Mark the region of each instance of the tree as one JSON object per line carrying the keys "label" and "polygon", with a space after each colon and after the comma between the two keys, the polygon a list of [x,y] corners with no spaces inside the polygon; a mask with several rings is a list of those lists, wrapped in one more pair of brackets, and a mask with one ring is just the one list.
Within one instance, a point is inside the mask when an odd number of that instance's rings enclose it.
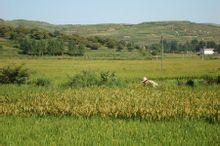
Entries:
{"label": "tree", "polygon": [[54,56],[55,54],[56,47],[56,43],[55,40],[52,39],[48,41],[48,45],[47,48],[48,54]]}
{"label": "tree", "polygon": [[81,44],[79,45],[75,44],[72,40],[72,42],[69,42],[68,47],[68,54],[72,56],[83,56],[85,53],[85,46]]}
{"label": "tree", "polygon": [[11,33],[14,31],[14,28],[10,26],[4,25],[0,25],[0,37],[9,38]]}
{"label": "tree", "polygon": [[127,48],[129,52],[133,51],[135,49],[134,44],[135,43],[131,42],[127,44]]}
{"label": "tree", "polygon": [[106,48],[107,47],[111,49],[115,48],[116,43],[115,40],[111,39],[108,39],[106,44]]}
{"label": "tree", "polygon": [[21,53],[24,54],[29,54],[31,49],[31,40],[27,38],[24,39],[19,42],[20,44]]}
{"label": "tree", "polygon": [[193,39],[191,42],[192,47],[195,48],[196,48],[196,47],[199,43],[200,42],[196,39]]}
{"label": "tree", "polygon": [[121,44],[119,44],[116,49],[116,51],[121,52],[124,48],[125,47]]}
{"label": "tree", "polygon": [[44,39],[48,39],[49,37],[49,33],[45,31],[41,31],[38,29],[33,29],[29,32],[31,33],[31,38],[34,39],[39,40]]}
{"label": "tree", "polygon": [[140,45],[135,44],[135,46],[134,44],[135,49],[140,50],[141,49]]}
{"label": "tree", "polygon": [[170,43],[170,51],[173,52],[177,52],[177,41],[173,41],[173,39]]}
{"label": "tree", "polygon": [[47,45],[47,40],[42,40],[40,41],[39,42],[39,48],[40,46],[39,53],[38,54],[42,56],[46,54],[47,52],[47,47],[48,43]]}
{"label": "tree", "polygon": [[56,40],[56,51],[55,49],[56,55],[63,55],[64,49],[64,42],[61,40]]}
{"label": "tree", "polygon": [[81,44],[78,46],[78,51],[76,55],[79,56],[83,56],[85,53],[85,46]]}
{"label": "tree", "polygon": [[91,50],[98,50],[100,46],[98,43],[91,43],[89,47]]}
{"label": "tree", "polygon": [[205,47],[206,46],[206,42],[202,41],[200,41],[196,47],[195,49],[197,52],[201,50],[200,49]]}
{"label": "tree", "polygon": [[220,44],[216,45],[216,50],[219,54],[220,52]]}
{"label": "tree", "polygon": [[191,43],[187,41],[183,46],[183,51],[187,51],[196,52],[195,48],[197,44],[198,45],[197,43],[192,43],[191,41]]}
{"label": "tree", "polygon": [[207,47],[210,48],[216,48],[217,45],[216,44],[214,41],[208,41],[207,43]]}
{"label": "tree", "polygon": [[157,44],[152,44],[150,47],[150,51],[151,55],[155,56],[160,54],[161,50],[161,46],[158,42]]}

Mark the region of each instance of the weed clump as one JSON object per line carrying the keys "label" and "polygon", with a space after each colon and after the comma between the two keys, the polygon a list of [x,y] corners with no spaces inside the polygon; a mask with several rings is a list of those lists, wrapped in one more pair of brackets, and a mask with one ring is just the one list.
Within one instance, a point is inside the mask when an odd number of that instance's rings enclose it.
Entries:
{"label": "weed clump", "polygon": [[220,84],[220,75],[218,76],[209,76],[207,75],[203,77],[203,78],[205,82],[206,83],[210,85],[211,84]]}
{"label": "weed clump", "polygon": [[122,85],[122,81],[119,79],[118,78],[114,72],[107,71],[98,73],[91,70],[85,70],[71,77],[69,77],[69,80],[67,84],[70,87],[84,87],[101,86],[120,86]]}
{"label": "weed clump", "polygon": [[46,86],[50,85],[51,81],[49,79],[45,78],[38,78],[34,80],[33,79],[32,83],[37,86]]}
{"label": "weed clump", "polygon": [[99,80],[98,76],[94,71],[86,70],[84,71],[83,71],[71,77],[69,77],[68,86],[73,87],[88,87],[95,86],[99,84]]}
{"label": "weed clump", "polygon": [[3,84],[23,84],[27,82],[29,78],[30,75],[28,69],[24,68],[24,65],[9,65],[7,66],[6,66],[2,68],[0,68],[0,83]]}

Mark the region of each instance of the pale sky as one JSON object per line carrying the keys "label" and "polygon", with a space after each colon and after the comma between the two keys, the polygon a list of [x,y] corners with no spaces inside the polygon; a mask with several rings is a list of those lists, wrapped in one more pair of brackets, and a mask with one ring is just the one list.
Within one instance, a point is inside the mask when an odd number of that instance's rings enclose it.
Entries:
{"label": "pale sky", "polygon": [[55,24],[86,24],[109,23],[136,23],[153,21],[176,20],[185,20],[202,23],[216,23],[220,24],[220,0],[0,0],[0,18],[8,20],[17,19],[22,19],[44,21]]}

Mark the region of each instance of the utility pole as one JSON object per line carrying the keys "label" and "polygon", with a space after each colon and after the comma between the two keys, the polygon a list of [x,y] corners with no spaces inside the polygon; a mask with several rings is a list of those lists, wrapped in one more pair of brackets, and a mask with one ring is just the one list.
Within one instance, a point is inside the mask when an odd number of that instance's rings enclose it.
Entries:
{"label": "utility pole", "polygon": [[161,38],[161,72],[163,69],[163,62],[164,50],[163,37],[162,35]]}

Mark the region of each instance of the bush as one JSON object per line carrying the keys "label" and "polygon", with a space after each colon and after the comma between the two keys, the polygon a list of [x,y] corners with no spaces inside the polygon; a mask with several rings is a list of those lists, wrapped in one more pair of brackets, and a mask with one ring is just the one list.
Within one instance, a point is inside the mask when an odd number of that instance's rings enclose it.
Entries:
{"label": "bush", "polygon": [[35,85],[40,86],[46,86],[50,84],[50,80],[46,78],[39,78],[35,79],[32,83]]}
{"label": "bush", "polygon": [[69,82],[67,84],[68,86],[73,87],[83,87],[100,86],[121,86],[123,85],[121,80],[118,79],[115,73],[114,73],[107,71],[99,73],[93,72],[95,71],[87,70],[85,71],[80,72],[82,73],[77,74],[72,77],[70,77]]}
{"label": "bush", "polygon": [[13,66],[15,65],[8,65],[10,66],[6,66],[0,69],[0,83],[5,84],[13,83],[16,84],[22,84],[26,83],[29,78],[29,74],[28,69],[24,68],[23,65],[15,66],[17,65]]}
{"label": "bush", "polygon": [[99,79],[98,75],[93,71],[88,70],[84,71],[80,72],[82,73],[77,74],[72,77],[70,77],[68,84],[71,87],[86,87],[95,86],[99,85]]}
{"label": "bush", "polygon": [[187,86],[194,87],[195,86],[195,82],[193,78],[191,77],[178,77],[177,80],[177,85],[182,86]]}
{"label": "bush", "polygon": [[193,85],[195,85],[193,80],[192,79],[188,79],[190,80],[187,80],[185,84],[188,86],[193,87],[195,86]]}
{"label": "bush", "polygon": [[208,84],[220,84],[220,75],[216,77],[213,76],[209,76],[207,75],[203,77],[204,81]]}
{"label": "bush", "polygon": [[106,71],[105,72],[101,72],[100,75],[101,80],[100,85],[113,86],[122,86],[123,84],[123,82],[117,78],[116,74],[114,72]]}

